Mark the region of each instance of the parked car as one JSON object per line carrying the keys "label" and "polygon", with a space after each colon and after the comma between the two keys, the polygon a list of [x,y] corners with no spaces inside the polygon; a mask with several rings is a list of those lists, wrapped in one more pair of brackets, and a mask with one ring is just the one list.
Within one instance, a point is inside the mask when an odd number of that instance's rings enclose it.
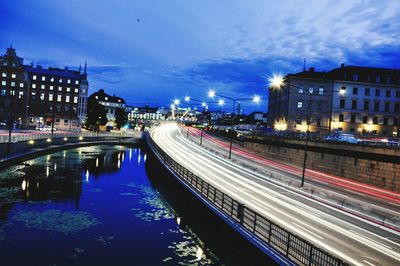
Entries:
{"label": "parked car", "polygon": [[337,137],[337,141],[340,142],[344,142],[351,143],[355,144],[361,142],[361,140],[355,136],[351,134],[341,134]]}

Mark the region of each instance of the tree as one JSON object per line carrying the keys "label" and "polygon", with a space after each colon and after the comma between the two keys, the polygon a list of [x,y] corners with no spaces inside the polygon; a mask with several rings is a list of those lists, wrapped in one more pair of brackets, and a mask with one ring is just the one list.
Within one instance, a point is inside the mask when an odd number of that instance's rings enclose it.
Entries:
{"label": "tree", "polygon": [[126,124],[128,119],[127,120],[127,115],[124,109],[122,108],[116,108],[115,115],[115,123],[117,128],[119,129]]}
{"label": "tree", "polygon": [[97,100],[92,96],[88,97],[87,110],[86,127],[89,129],[93,130],[97,129],[98,130],[99,125],[106,125],[108,121],[106,114],[106,111],[103,105],[99,104]]}

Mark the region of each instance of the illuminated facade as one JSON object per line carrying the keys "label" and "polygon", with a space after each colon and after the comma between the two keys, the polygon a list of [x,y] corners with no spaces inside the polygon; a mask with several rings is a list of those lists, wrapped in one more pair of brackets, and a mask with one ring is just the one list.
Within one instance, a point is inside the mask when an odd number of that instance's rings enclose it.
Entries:
{"label": "illuminated facade", "polygon": [[397,136],[399,132],[400,102],[400,70],[378,68],[351,66],[342,66],[327,72],[316,72],[312,69],[295,74],[288,74],[285,78],[285,86],[280,89],[271,89],[269,99],[269,125],[277,130],[306,131],[307,127],[307,117],[310,116],[310,132],[316,132],[327,133],[336,130],[356,134],[370,135]]}
{"label": "illuminated facade", "polygon": [[83,72],[65,69],[53,68],[44,69],[40,66],[27,65],[23,65],[23,59],[16,55],[15,49],[10,46],[4,56],[0,59],[1,63],[0,72],[1,73],[0,108],[6,113],[12,112],[12,119],[17,125],[22,127],[39,128],[52,125],[54,120],[54,127],[61,130],[80,130],[82,121],[86,115],[86,108],[88,84],[86,70],[86,64]]}

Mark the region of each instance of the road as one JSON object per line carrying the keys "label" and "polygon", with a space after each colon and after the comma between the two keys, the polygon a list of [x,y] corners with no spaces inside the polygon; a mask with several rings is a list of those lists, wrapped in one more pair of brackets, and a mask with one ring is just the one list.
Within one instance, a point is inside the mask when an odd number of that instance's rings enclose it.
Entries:
{"label": "road", "polygon": [[370,222],[328,206],[269,182],[246,170],[214,155],[187,139],[180,131],[176,124],[165,124],[154,129],[151,133],[155,142],[176,161],[203,179],[230,196],[284,227],[288,230],[306,239],[325,250],[354,265],[400,265],[400,234],[393,230],[378,226]]}

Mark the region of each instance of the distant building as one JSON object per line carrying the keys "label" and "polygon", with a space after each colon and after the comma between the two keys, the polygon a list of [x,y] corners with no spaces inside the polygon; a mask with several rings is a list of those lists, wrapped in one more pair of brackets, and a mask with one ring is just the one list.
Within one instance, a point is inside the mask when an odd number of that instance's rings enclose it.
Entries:
{"label": "distant building", "polygon": [[125,100],[123,98],[112,95],[112,96],[106,93],[105,93],[104,89],[101,89],[97,92],[93,93],[90,97],[94,97],[97,101],[97,102],[105,107],[105,109],[108,121],[106,125],[109,128],[114,128],[116,117],[116,113],[117,109],[123,109],[125,113],[126,104]]}
{"label": "distant building", "polygon": [[[83,120],[86,115],[86,108],[88,85],[86,70],[86,64],[83,72],[65,69],[51,68],[45,69],[40,66],[33,67],[33,65],[23,65],[23,59],[16,55],[15,49],[11,47],[7,49],[6,54],[0,57],[1,88],[0,91],[0,109],[2,114],[13,112],[12,117],[19,126],[32,127],[37,127],[50,126],[54,122],[54,127],[64,130],[80,130]],[[5,117],[0,117],[3,121]]]}
{"label": "distant building", "polygon": [[165,118],[166,113],[167,113],[164,108],[155,107],[151,107],[147,105],[143,107],[132,107],[129,113],[128,114],[128,119],[129,121],[138,122],[138,120],[164,120]]}
{"label": "distant building", "polygon": [[306,131],[307,117],[310,117],[310,131],[314,132],[318,131],[326,133],[336,130],[358,134],[382,135],[387,136],[398,136],[400,111],[400,70],[392,69],[352,66],[342,66],[327,72],[317,72],[311,67],[309,71],[305,71],[295,74],[288,74],[285,78],[285,86],[280,89],[270,89],[268,119],[271,126],[278,130]]}

